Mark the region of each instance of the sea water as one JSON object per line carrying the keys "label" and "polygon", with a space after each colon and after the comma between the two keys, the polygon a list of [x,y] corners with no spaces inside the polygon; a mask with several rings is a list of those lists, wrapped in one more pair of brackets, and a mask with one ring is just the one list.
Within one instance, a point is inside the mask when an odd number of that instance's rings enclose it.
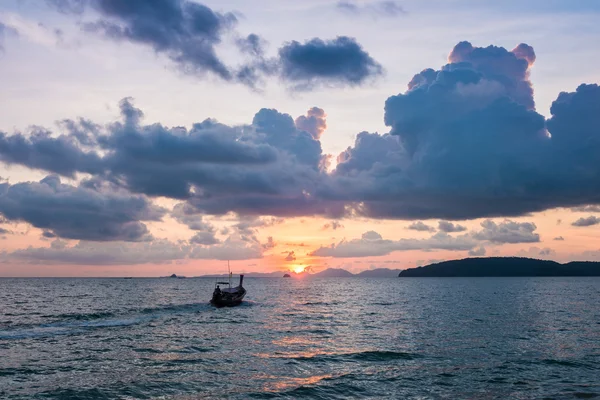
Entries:
{"label": "sea water", "polygon": [[600,278],[366,278],[314,279],[246,278],[247,300],[239,307],[217,309],[208,304],[214,285],[213,279],[0,279],[0,399],[129,399],[268,398],[346,399],[353,398],[478,399],[553,399],[600,398]]}

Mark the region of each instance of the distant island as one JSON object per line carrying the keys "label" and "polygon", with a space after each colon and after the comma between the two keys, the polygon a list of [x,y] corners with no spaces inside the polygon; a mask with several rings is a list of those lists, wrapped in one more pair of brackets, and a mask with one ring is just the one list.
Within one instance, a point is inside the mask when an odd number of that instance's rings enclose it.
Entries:
{"label": "distant island", "polygon": [[398,277],[541,277],[564,276],[600,276],[600,262],[575,261],[563,264],[553,261],[515,257],[483,257],[481,258],[471,258],[441,262],[421,267],[407,269],[399,272]]}
{"label": "distant island", "polygon": [[[315,273],[304,272],[298,273],[291,271],[283,274],[283,278],[294,277],[338,278],[345,277],[365,277],[388,278],[396,278],[401,270],[397,269],[380,268],[362,271],[360,273],[354,274],[344,269],[336,268],[329,268],[322,271]],[[268,277],[278,278],[282,277],[282,271],[277,271],[273,272],[264,273],[260,272],[250,272],[243,274],[247,277],[255,278],[259,277],[263,278]],[[199,277],[206,278],[216,278],[224,276],[222,275],[216,275],[213,274],[209,275],[204,275]]]}

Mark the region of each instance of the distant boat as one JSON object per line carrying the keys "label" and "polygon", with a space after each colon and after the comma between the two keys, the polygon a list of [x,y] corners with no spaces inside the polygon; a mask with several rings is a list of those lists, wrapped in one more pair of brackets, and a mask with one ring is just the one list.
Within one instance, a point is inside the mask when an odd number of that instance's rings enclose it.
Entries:
{"label": "distant boat", "polygon": [[283,275],[283,278],[290,278],[291,276],[291,275],[287,273]]}
{"label": "distant boat", "polygon": [[[215,288],[210,302],[217,307],[224,307],[222,306],[231,307],[241,304],[242,301],[246,294],[246,290],[243,286],[244,275],[241,274],[238,286],[234,287],[231,286],[231,281],[232,275],[229,271],[229,281],[217,281],[215,284]],[[221,289],[219,285],[227,285],[226,288]],[[228,267],[229,269],[229,262]]]}

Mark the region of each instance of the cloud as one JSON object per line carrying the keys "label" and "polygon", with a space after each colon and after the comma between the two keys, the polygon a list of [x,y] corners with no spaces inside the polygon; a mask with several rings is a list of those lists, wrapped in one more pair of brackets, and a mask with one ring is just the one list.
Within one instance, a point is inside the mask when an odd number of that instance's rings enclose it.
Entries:
{"label": "cloud", "polygon": [[272,249],[277,246],[277,244],[274,240],[273,237],[270,236],[267,238],[267,242],[262,244],[262,247],[264,251]]}
{"label": "cloud", "polygon": [[5,33],[7,29],[7,26],[3,23],[0,20],[0,52],[4,52],[4,48],[3,44]]}
{"label": "cloud", "polygon": [[112,241],[116,240],[133,241],[149,240],[151,236],[146,226],[142,221],[160,221],[166,210],[155,205],[144,196],[132,195],[124,191],[103,189],[95,190],[80,186],[64,185],[57,176],[50,175],[38,182],[27,182],[14,184],[0,183],[0,212],[7,220],[28,222],[35,227],[49,231],[62,238],[98,241]]}
{"label": "cloud", "polygon": [[580,85],[575,93],[562,93],[553,104],[548,122],[534,110],[533,91],[529,76],[535,57],[533,49],[523,43],[511,51],[495,46],[480,48],[461,41],[450,53],[450,62],[439,70],[427,69],[413,77],[406,92],[388,98],[385,105],[385,122],[391,129],[390,134],[359,133],[355,144],[338,157],[339,162],[333,174],[338,184],[335,195],[356,203],[356,213],[366,217],[408,219],[442,218],[447,219],[470,219],[482,217],[515,216],[557,207],[570,207],[588,204],[598,204],[600,185],[595,177],[600,174],[600,164],[595,156],[600,150],[600,139],[596,127],[600,125],[600,88],[596,85]]}
{"label": "cloud", "polygon": [[328,247],[321,247],[310,254],[314,256],[329,257],[358,257],[381,256],[389,254],[397,251],[420,250],[450,250],[463,251],[473,249],[478,243],[468,235],[464,235],[453,237],[443,232],[438,233],[426,239],[401,239],[396,241],[383,239],[379,233],[370,231],[363,234],[361,239],[343,240]]}
{"label": "cloud", "polygon": [[259,58],[264,57],[265,52],[265,48],[267,44],[265,40],[256,34],[250,34],[245,37],[236,39],[236,44],[241,51],[254,57]]}
{"label": "cloud", "polygon": [[44,230],[42,234],[42,237],[48,239],[53,238],[57,238],[57,235],[50,231]]}
{"label": "cloud", "polygon": [[534,232],[537,228],[535,224],[527,222],[521,223],[507,220],[498,224],[491,220],[487,220],[481,223],[481,225],[484,229],[473,233],[473,238],[502,244],[507,243],[526,243],[539,242],[540,240],[539,234]]}
{"label": "cloud", "polygon": [[3,235],[12,233],[11,231],[4,228],[0,227],[0,235]]}
{"label": "cloud", "polygon": [[354,38],[340,36],[335,39],[329,40],[324,40],[317,38],[312,39],[303,43],[292,41],[279,48],[279,57],[281,65],[281,77],[293,84],[295,89],[302,90],[310,89],[316,86],[356,86],[364,83],[383,74],[383,67],[370,56]]}
{"label": "cloud", "polygon": [[[231,127],[209,119],[195,124],[189,130],[182,127],[168,128],[159,124],[142,125],[143,113],[132,105],[131,99],[123,99],[120,104],[122,120],[103,127],[94,126],[93,133],[82,135],[81,129],[72,129],[58,136],[38,128],[30,135],[0,133],[0,160],[7,164],[19,164],[30,168],[46,170],[73,178],[78,173],[88,173],[95,176],[88,183],[104,180],[133,192],[186,200],[200,212],[211,214],[225,214],[231,211],[244,215],[330,215],[334,217],[343,214],[344,206],[343,201],[327,202],[312,195],[322,183],[324,174],[320,169],[322,154],[321,144],[306,131],[297,129],[291,116],[268,109],[258,111],[250,125]],[[94,143],[85,146],[81,140]]]}
{"label": "cloud", "polygon": [[27,19],[18,14],[9,12],[0,13],[1,22],[0,20],[0,42],[6,32],[7,33],[24,38],[31,42],[49,47],[53,47],[58,44],[62,44],[64,40],[62,30],[57,28],[52,29],[42,23]]}
{"label": "cloud", "polygon": [[5,261],[23,260],[30,263],[85,265],[129,265],[170,263],[177,260],[196,259],[239,260],[262,258],[262,250],[260,246],[248,244],[235,236],[231,236],[221,243],[210,245],[198,244],[191,242],[181,241],[175,242],[164,239],[156,239],[145,242],[124,242],[120,241],[102,242],[80,241],[73,245],[58,239],[51,242],[49,247],[30,247],[9,252],[8,251],[0,252],[0,260]]}
{"label": "cloud", "polygon": [[205,221],[204,220],[202,215],[197,213],[197,211],[187,203],[180,203],[175,205],[171,214],[172,217],[180,223],[187,225],[189,229],[196,231],[203,231],[209,233],[216,233],[216,229],[213,225]]}
{"label": "cloud", "polygon": [[596,225],[600,223],[600,218],[599,218],[595,216],[591,216],[584,218],[580,218],[572,223],[572,226],[580,227],[584,227]]}
{"label": "cloud", "polygon": [[330,229],[335,230],[340,229],[345,227],[338,221],[332,221],[332,222],[324,224],[322,228],[322,230],[328,230]]}
{"label": "cloud", "polygon": [[[209,73],[225,81],[241,83],[255,89],[264,86],[265,77],[278,76],[283,80],[291,82],[296,89],[306,90],[319,86],[356,86],[382,73],[382,68],[353,38],[341,37],[326,41],[316,38],[304,44],[293,41],[282,46],[277,57],[266,57],[266,41],[254,32],[243,37],[236,32],[238,20],[235,12],[218,12],[205,5],[189,0],[134,1],[124,2],[117,0],[46,0],[49,4],[62,13],[83,16],[90,10],[96,19],[79,21],[83,30],[116,42],[127,42],[152,49],[156,53],[168,57],[181,73],[201,77]],[[230,65],[218,55],[217,49],[228,33],[236,37],[234,42],[241,55],[246,56],[247,60],[239,65]],[[382,2],[375,10],[389,14],[397,11],[392,2]]]}
{"label": "cloud", "polygon": [[300,130],[308,132],[315,140],[319,140],[323,133],[327,127],[326,119],[326,115],[323,109],[317,107],[313,107],[308,110],[306,116],[300,116],[296,118],[295,123],[296,127]]}
{"label": "cloud", "polygon": [[262,258],[263,249],[260,243],[250,243],[235,235],[231,235],[220,244],[211,246],[196,246],[191,248],[188,257],[191,259],[205,259],[228,260],[242,260]]}
{"label": "cloud", "polygon": [[563,241],[565,240],[564,237],[560,236],[553,238],[553,240],[558,241]]}
{"label": "cloud", "polygon": [[289,251],[291,252],[287,252],[287,256],[283,259],[288,262],[295,261],[296,259],[296,257],[294,251]]}
{"label": "cloud", "polygon": [[343,12],[354,15],[361,15],[366,14],[375,17],[395,17],[406,14],[406,11],[396,1],[376,1],[362,6],[350,1],[339,1],[336,5],[337,9]]}
{"label": "cloud", "polygon": [[[501,47],[489,46],[485,48],[475,47],[468,42],[464,41],[456,45],[447,59],[454,64],[467,63],[483,74],[485,79],[500,83],[506,94],[514,101],[525,106],[529,109],[534,109],[533,90],[529,77],[529,72],[536,59],[535,52],[531,46],[521,43],[510,52]],[[468,83],[461,88],[465,89],[468,87]]]}
{"label": "cloud", "polygon": [[436,229],[423,223],[422,221],[417,221],[408,226],[407,229],[418,231],[427,232],[435,232]]}
{"label": "cloud", "polygon": [[[235,75],[216,53],[215,46],[221,42],[223,35],[238,22],[233,13],[219,13],[202,4],[185,0],[163,0],[155,2],[136,1],[124,2],[117,0],[91,0],[87,2],[99,18],[93,22],[86,22],[82,24],[84,31],[95,33],[113,41],[126,41],[151,48],[158,54],[165,54],[183,73],[199,75],[209,72],[225,80],[233,80]],[[66,13],[81,13],[84,9],[84,1],[51,1],[59,10]]]}
{"label": "cloud", "polygon": [[[324,115],[314,109],[296,121],[289,115],[273,109],[260,109],[249,124],[230,126],[207,119],[188,128],[143,123],[143,112],[135,107],[131,99],[123,99],[120,105],[121,120],[101,127],[83,119],[62,123],[58,134],[35,128],[25,133],[0,134],[0,160],[77,179],[87,178],[82,187],[92,188],[107,182],[118,188],[153,197],[163,196],[184,201],[199,214],[222,215],[232,212],[240,216],[322,216],[332,219],[347,217],[418,220],[432,219],[453,220],[518,216],[558,207],[579,207],[600,204],[600,166],[597,155],[600,151],[600,86],[580,85],[575,92],[560,94],[551,107],[551,118],[547,120],[535,111],[529,73],[535,59],[533,48],[523,44],[510,51],[500,47],[476,47],[462,41],[451,51],[449,63],[438,70],[426,69],[414,76],[405,92],[389,97],[385,104],[384,119],[391,132],[382,134],[359,132],[354,143],[339,155],[335,169],[330,173],[322,168],[329,157],[323,153],[319,138],[324,126]],[[320,50],[338,46],[336,41],[293,45],[303,52],[314,45]]]}
{"label": "cloud", "polygon": [[214,245],[220,243],[220,240],[215,237],[215,233],[214,232],[204,231],[200,231],[195,234],[190,240],[191,243],[203,245],[208,246]]}
{"label": "cloud", "polygon": [[26,136],[21,133],[16,133],[9,136],[5,132],[0,132],[0,161],[6,164],[19,164],[34,169],[38,169],[73,178],[76,172],[95,174],[102,173],[101,157],[94,151],[87,151],[81,146],[75,136],[65,135],[60,135],[56,138],[52,137],[50,132],[35,126]]}
{"label": "cloud", "polygon": [[476,248],[469,251],[468,254],[469,256],[476,257],[480,257],[485,256],[486,252],[486,249],[482,246],[477,248]]}
{"label": "cloud", "polygon": [[576,212],[581,212],[592,213],[596,212],[600,213],[600,205],[584,205],[586,206],[575,207],[571,208],[571,211]]}
{"label": "cloud", "polygon": [[456,232],[462,232],[467,230],[467,228],[461,225],[452,223],[453,222],[447,221],[439,221],[438,224],[438,228],[440,231],[449,233]]}
{"label": "cloud", "polygon": [[81,241],[72,246],[67,246],[63,241],[57,240],[51,242],[51,247],[31,247],[10,252],[0,253],[0,259],[11,260],[25,260],[31,263],[58,264],[85,265],[131,265],[152,263],[156,264],[163,263],[168,263],[172,261],[185,258],[190,249],[187,243],[182,244],[160,239],[147,242],[134,243],[114,242],[97,242]]}
{"label": "cloud", "polygon": [[517,254],[518,257],[537,258],[545,259],[549,259],[555,256],[556,252],[549,248],[545,248],[531,247],[527,250],[520,250]]}

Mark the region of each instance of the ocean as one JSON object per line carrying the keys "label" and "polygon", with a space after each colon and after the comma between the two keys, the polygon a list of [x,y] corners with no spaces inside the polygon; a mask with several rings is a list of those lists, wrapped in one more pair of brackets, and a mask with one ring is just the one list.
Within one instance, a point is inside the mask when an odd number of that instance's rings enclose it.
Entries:
{"label": "ocean", "polygon": [[201,398],[256,399],[282,398],[305,399],[394,398],[403,399],[576,399],[600,397],[600,278],[330,278],[312,279],[246,278],[247,300],[239,307],[217,309],[208,304],[215,280],[211,279],[0,279],[0,399],[167,399],[188,400]]}

